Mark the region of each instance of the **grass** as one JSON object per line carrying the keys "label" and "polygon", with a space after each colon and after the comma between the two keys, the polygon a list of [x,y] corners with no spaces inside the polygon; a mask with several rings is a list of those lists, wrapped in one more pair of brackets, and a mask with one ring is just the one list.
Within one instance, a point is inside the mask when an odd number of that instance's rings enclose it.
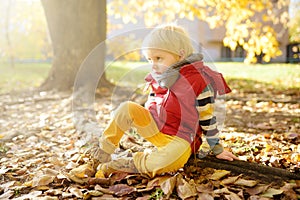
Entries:
{"label": "grass", "polygon": [[288,89],[289,88],[300,88],[300,64],[285,64],[281,63],[279,64],[275,63],[269,64],[264,64],[249,65],[238,63],[215,63],[218,70],[224,75],[226,79],[244,79],[262,82],[272,84],[274,87],[282,89],[284,88]]}
{"label": "grass", "polygon": [[[250,64],[248,65],[243,63],[233,62],[217,62],[215,63],[207,63],[207,65],[215,69],[222,73],[226,79],[240,79],[247,80],[250,82],[254,81],[269,84],[271,84],[280,89],[285,88],[300,88],[300,64],[287,64],[283,63],[269,64]],[[145,67],[145,63],[116,62],[107,68],[107,77],[111,80],[116,83],[125,84],[136,84],[143,83],[143,79],[149,70],[149,67]]]}
{"label": "grass", "polygon": [[[247,65],[243,63],[237,63],[229,62],[221,63],[215,62],[217,63],[207,63],[208,66],[214,66],[224,75],[226,79],[244,79],[256,81],[274,85],[274,87],[289,89],[290,88],[300,88],[300,64],[267,64]],[[0,93],[4,93],[12,91],[16,91],[39,86],[47,76],[47,75],[52,64],[46,63],[17,63],[14,68],[12,68],[6,64],[0,62]],[[124,85],[131,85],[135,86],[144,83],[144,77],[150,69],[142,62],[115,62],[107,65],[106,74],[108,79],[117,84]]]}
{"label": "grass", "polygon": [[50,68],[50,64],[44,63],[17,63],[13,68],[4,63],[0,63],[0,94],[2,93],[6,93],[12,91],[17,91],[30,88],[37,87],[40,85],[47,76],[48,72]]}

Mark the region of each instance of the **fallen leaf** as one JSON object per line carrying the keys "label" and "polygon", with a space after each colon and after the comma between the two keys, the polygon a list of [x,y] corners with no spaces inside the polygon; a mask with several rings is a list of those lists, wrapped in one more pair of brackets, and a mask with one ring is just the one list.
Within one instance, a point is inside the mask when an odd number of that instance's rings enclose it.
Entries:
{"label": "fallen leaf", "polygon": [[214,186],[213,185],[212,183],[208,182],[209,183],[197,185],[196,188],[198,192],[203,193],[212,193],[213,191]]}
{"label": "fallen leaf", "polygon": [[296,199],[294,200],[298,199],[297,196],[296,192],[292,189],[297,187],[297,186],[294,182],[294,184],[289,183],[285,183],[285,185],[279,189],[283,190],[284,194],[290,199],[292,200]]}
{"label": "fallen leaf", "polygon": [[148,188],[152,188],[158,186],[159,186],[164,182],[173,176],[165,175],[167,176],[158,176],[148,182],[147,187]]}
{"label": "fallen leaf", "polygon": [[273,198],[274,195],[278,195],[283,193],[283,190],[271,188],[268,188],[267,191],[266,191],[262,194],[261,195],[262,197]]}
{"label": "fallen leaf", "polygon": [[237,185],[251,187],[255,186],[258,182],[254,180],[250,180],[242,179],[241,178],[239,179],[233,184]]}
{"label": "fallen leaf", "polygon": [[12,197],[14,195],[15,191],[11,190],[9,190],[0,195],[0,199],[10,199],[10,197]]}
{"label": "fallen leaf", "polygon": [[214,197],[211,195],[207,193],[202,193],[198,194],[198,199],[201,200],[214,200]]}
{"label": "fallen leaf", "polygon": [[70,193],[74,195],[78,198],[83,198],[83,194],[81,190],[79,188],[75,187],[70,187],[69,189]]}
{"label": "fallen leaf", "polygon": [[223,185],[232,184],[237,181],[238,178],[240,178],[240,176],[236,176],[232,177],[229,177],[221,181],[222,186]]}
{"label": "fallen leaf", "polygon": [[176,183],[176,178],[177,180],[176,176],[172,176],[174,177],[171,177],[166,180],[161,184],[161,188],[166,196],[167,196],[167,198],[171,195],[175,187]]}
{"label": "fallen leaf", "polygon": [[225,196],[226,199],[231,200],[243,200],[236,194],[231,192],[230,194],[226,195]]}
{"label": "fallen leaf", "polygon": [[264,192],[271,186],[269,185],[258,185],[252,188],[246,188],[246,190],[245,190],[248,194],[252,195],[256,195]]}
{"label": "fallen leaf", "polygon": [[78,178],[85,178],[94,176],[95,172],[95,171],[91,165],[89,164],[83,164],[85,165],[80,165],[79,167],[72,169],[69,173],[77,177]]}
{"label": "fallen leaf", "polygon": [[219,180],[223,177],[231,173],[229,172],[231,171],[223,170],[217,170],[211,175],[210,179],[213,180]]}
{"label": "fallen leaf", "polygon": [[114,194],[114,191],[112,191],[106,188],[101,187],[100,185],[97,185],[93,188],[96,190],[101,192],[105,194]]}
{"label": "fallen leaf", "polygon": [[2,166],[0,170],[0,175],[2,175],[9,171],[11,169],[4,167],[6,166]]}
{"label": "fallen leaf", "polygon": [[91,197],[98,197],[103,195],[103,193],[99,191],[95,190],[91,190],[87,191],[85,194],[84,192],[83,199],[91,199]]}
{"label": "fallen leaf", "polygon": [[111,186],[110,185],[109,190],[113,191],[115,195],[120,196],[122,196],[130,194],[135,191],[136,191],[136,188],[128,186],[129,185],[123,184],[118,184],[116,185]]}
{"label": "fallen leaf", "polygon": [[49,184],[53,182],[55,177],[56,176],[46,175],[37,175],[33,178],[32,182],[32,186],[34,187],[39,186],[44,186]]}
{"label": "fallen leaf", "polygon": [[108,178],[90,178],[88,181],[89,185],[97,185],[106,186],[110,186],[112,184],[110,179]]}
{"label": "fallen leaf", "polygon": [[17,198],[13,198],[16,200],[32,199],[38,199],[38,195],[39,197],[42,193],[42,191],[33,191],[28,194],[23,195]]}
{"label": "fallen leaf", "polygon": [[62,194],[62,190],[60,189],[50,189],[44,192],[46,193],[44,194],[52,196],[57,196]]}
{"label": "fallen leaf", "polygon": [[227,194],[230,194],[231,192],[227,189],[229,188],[224,187],[226,188],[218,189],[214,190],[213,193],[216,194],[225,194],[223,193]]}
{"label": "fallen leaf", "polygon": [[186,199],[190,197],[197,196],[197,193],[195,184],[192,182],[193,183],[188,183],[187,181],[183,179],[182,175],[178,174],[176,182],[177,182],[177,192],[178,196],[182,199]]}
{"label": "fallen leaf", "polygon": [[105,176],[102,170],[98,170],[96,174],[95,175],[96,178],[105,178]]}

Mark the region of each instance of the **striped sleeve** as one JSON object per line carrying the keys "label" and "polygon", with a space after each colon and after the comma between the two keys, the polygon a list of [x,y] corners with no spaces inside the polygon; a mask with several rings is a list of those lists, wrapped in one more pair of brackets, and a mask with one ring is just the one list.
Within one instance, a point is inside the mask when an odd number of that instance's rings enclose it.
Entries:
{"label": "striped sleeve", "polygon": [[219,132],[217,126],[217,122],[216,117],[214,114],[214,104],[215,102],[213,88],[209,84],[197,98],[196,106],[199,114],[199,124],[201,127],[208,143],[211,147],[213,147],[217,144],[219,144],[219,138],[218,134]]}

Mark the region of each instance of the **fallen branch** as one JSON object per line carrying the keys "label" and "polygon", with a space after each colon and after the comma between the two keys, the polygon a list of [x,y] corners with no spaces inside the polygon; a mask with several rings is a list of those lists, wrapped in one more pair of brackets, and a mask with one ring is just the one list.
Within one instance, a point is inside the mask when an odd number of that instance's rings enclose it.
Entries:
{"label": "fallen branch", "polygon": [[300,180],[300,174],[293,173],[289,171],[283,169],[271,167],[256,163],[251,162],[247,162],[238,160],[232,161],[221,160],[211,156],[207,156],[207,157],[200,159],[196,158],[196,159],[192,157],[189,161],[187,165],[196,165],[200,167],[206,168],[207,167],[217,169],[222,169],[231,171],[234,174],[243,174],[249,176],[253,178],[258,179],[264,182],[269,182],[267,183],[275,182],[282,183],[283,181],[292,180]]}

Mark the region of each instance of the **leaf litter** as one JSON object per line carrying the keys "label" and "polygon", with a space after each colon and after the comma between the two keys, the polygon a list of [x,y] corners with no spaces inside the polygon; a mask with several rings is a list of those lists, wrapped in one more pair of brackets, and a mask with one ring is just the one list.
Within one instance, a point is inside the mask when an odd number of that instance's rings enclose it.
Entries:
{"label": "leaf litter", "polygon": [[[0,102],[0,157],[0,199],[141,199],[272,199],[298,199],[300,195],[300,180],[290,180],[281,185],[273,183],[267,183],[242,174],[237,175],[229,171],[209,168],[200,168],[196,166],[188,166],[194,170],[186,168],[180,169],[177,173],[161,175],[151,179],[139,174],[116,173],[107,178],[102,174],[96,171],[78,145],[82,133],[74,128],[72,110],[72,99],[70,93],[34,92],[28,93],[21,93],[13,95],[0,95]],[[259,102],[253,94],[235,94],[227,99],[227,116],[221,137],[226,148],[231,148],[233,152],[245,161],[261,163],[270,166],[285,169],[295,173],[299,173],[300,163],[300,103],[291,102],[277,103],[271,100]],[[97,99],[96,109],[99,126],[104,127],[108,123],[111,106],[109,96]],[[122,147],[125,147],[124,151],[137,151],[152,146],[131,136],[123,139]],[[290,98],[299,98],[298,93]]]}

